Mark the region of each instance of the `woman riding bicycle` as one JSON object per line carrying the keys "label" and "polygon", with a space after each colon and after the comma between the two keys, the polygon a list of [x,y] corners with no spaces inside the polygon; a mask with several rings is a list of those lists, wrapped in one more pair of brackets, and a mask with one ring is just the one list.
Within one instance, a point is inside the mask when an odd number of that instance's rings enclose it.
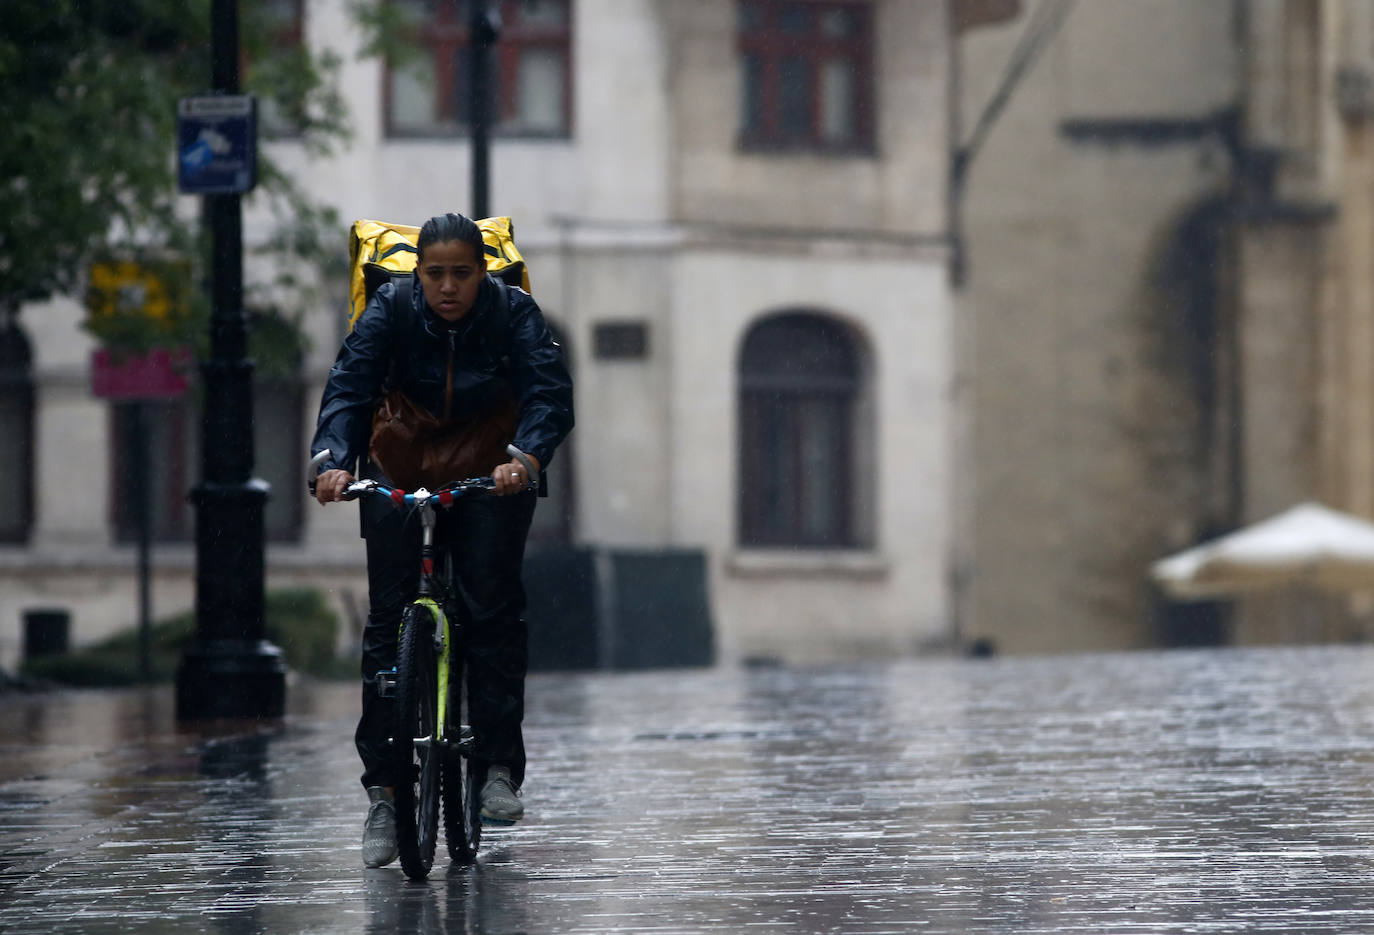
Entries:
{"label": "woman riding bicycle", "polygon": [[[500,440],[475,473],[491,473],[498,497],[468,497],[441,517],[442,542],[448,543],[459,587],[469,608],[469,713],[476,740],[474,761],[487,767],[480,797],[484,819],[509,823],[524,816],[519,792],[526,766],[522,732],[527,645],[521,566],[539,481],[518,458],[506,461],[505,444],[513,444],[540,475],[574,424],[572,383],[560,353],[532,296],[487,274],[483,237],[474,221],[453,213],[433,217],[419,230],[417,271],[409,286],[382,285],[344,341],[324,390],[311,454],[331,449],[316,481],[316,497],[322,505],[339,500],[360,458],[363,473],[405,486],[391,462],[372,433],[379,403],[399,393],[421,420]],[[390,699],[380,695],[378,675],[395,667],[399,621],[417,586],[420,548],[419,527],[401,510],[371,510],[363,506],[363,533],[366,543],[370,608],[362,642],[363,703],[355,738],[370,804],[362,843],[365,866],[379,868],[397,857],[391,794],[398,777],[391,777],[387,746],[394,719]],[[432,486],[471,475],[466,465],[454,465],[450,475],[426,480]],[[404,421],[403,405],[385,410]]]}

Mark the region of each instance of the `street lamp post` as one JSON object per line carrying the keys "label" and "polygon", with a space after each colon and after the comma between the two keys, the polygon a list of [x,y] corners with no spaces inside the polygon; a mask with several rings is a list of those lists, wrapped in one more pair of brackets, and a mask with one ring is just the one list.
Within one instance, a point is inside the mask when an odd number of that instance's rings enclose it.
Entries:
{"label": "street lamp post", "polygon": [[[285,706],[285,668],[281,650],[265,640],[264,512],[268,491],[266,483],[254,478],[252,364],[247,358],[246,328],[242,305],[243,267],[241,194],[235,193],[205,195],[206,216],[212,235],[211,297],[211,356],[202,369],[204,386],[200,483],[191,494],[196,511],[196,640],[184,654],[177,676],[176,696],[179,719],[280,717]],[[212,0],[212,87],[216,93],[231,95],[239,92],[239,48],[237,0]]]}
{"label": "street lamp post", "polygon": [[501,27],[499,15],[486,0],[475,0],[472,4],[469,34],[471,43],[470,56],[471,69],[469,77],[472,154],[472,217],[479,219],[489,216],[490,170],[491,82],[492,50],[499,38]]}

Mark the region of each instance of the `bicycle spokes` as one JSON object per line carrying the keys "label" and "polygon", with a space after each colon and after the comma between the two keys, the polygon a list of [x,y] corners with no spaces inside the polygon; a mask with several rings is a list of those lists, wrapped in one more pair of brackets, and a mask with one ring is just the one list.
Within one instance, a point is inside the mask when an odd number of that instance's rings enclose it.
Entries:
{"label": "bicycle spokes", "polygon": [[396,774],[400,781],[395,789],[398,846],[403,869],[413,879],[423,879],[431,868],[437,840],[440,788],[442,772],[442,745],[437,742],[437,685],[434,651],[423,607],[407,610],[398,651],[395,734]]}

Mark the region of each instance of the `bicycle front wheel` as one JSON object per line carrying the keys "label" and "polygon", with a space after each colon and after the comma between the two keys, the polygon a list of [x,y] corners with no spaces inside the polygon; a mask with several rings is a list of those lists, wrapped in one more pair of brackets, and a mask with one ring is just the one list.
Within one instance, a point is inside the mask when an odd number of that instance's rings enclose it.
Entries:
{"label": "bicycle front wheel", "polygon": [[417,880],[426,878],[432,866],[436,848],[443,752],[436,730],[437,680],[433,636],[435,623],[428,609],[420,605],[411,605],[405,612],[397,657],[396,722],[393,735],[396,821],[397,841],[402,868],[408,877]]}
{"label": "bicycle front wheel", "polygon": [[452,659],[449,677],[450,698],[448,719],[460,737],[455,749],[451,750],[443,772],[443,799],[445,836],[450,859],[461,864],[474,862],[480,843],[481,828],[478,778],[471,755],[473,751],[472,730],[462,722],[466,721],[465,689],[464,680],[465,670],[460,653]]}

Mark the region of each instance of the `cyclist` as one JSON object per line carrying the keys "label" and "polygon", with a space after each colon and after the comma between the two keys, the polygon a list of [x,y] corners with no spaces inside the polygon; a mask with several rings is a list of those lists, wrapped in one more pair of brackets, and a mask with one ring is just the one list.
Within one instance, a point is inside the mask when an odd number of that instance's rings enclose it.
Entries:
{"label": "cyclist", "polygon": [[[316,496],[321,505],[339,500],[360,458],[360,473],[399,484],[385,475],[386,456],[370,448],[374,415],[384,394],[397,391],[443,424],[476,417],[494,419],[501,399],[514,402],[514,431],[478,471],[494,476],[496,497],[468,497],[442,514],[440,540],[449,546],[460,589],[469,610],[469,717],[477,743],[473,760],[486,770],[480,794],[483,819],[507,824],[523,817],[520,789],[526,767],[522,731],[527,645],[521,565],[536,498],[533,486],[574,424],[573,389],[562,355],[531,295],[488,276],[482,234],[470,218],[451,213],[430,218],[419,231],[417,269],[410,286],[380,286],[343,342],[323,393],[311,454],[331,450],[316,479]],[[362,643],[362,711],[355,735],[369,806],[363,841],[364,865],[378,868],[396,859],[392,777],[386,748],[394,714],[377,675],[395,667],[399,622],[418,585],[419,527],[400,510],[362,508],[370,606]],[[530,466],[504,453],[506,442],[523,452]],[[464,473],[429,481],[434,484],[471,475]]]}

